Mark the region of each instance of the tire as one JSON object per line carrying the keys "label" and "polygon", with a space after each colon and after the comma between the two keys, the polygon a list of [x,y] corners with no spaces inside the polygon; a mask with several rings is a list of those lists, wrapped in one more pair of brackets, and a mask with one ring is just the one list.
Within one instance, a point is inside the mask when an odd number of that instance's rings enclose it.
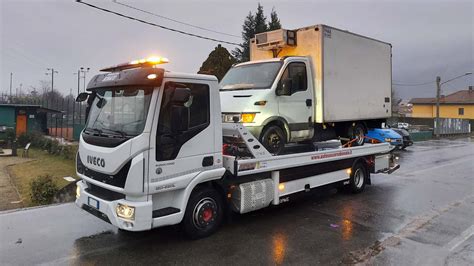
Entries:
{"label": "tire", "polygon": [[215,190],[211,188],[204,187],[196,189],[192,192],[188,202],[182,224],[185,234],[191,239],[198,239],[210,236],[211,235],[216,232],[222,223],[224,215],[224,207],[221,195]]}
{"label": "tire", "polygon": [[353,142],[353,146],[363,146],[365,141],[365,134],[366,130],[364,125],[361,123],[357,123],[353,126],[350,126],[348,130],[348,137],[351,139],[356,139],[357,137],[357,140]]}
{"label": "tire", "polygon": [[274,155],[278,155],[282,153],[283,152],[286,141],[286,139],[284,131],[278,126],[276,126],[272,125],[265,128],[261,136],[261,142],[266,149],[272,154]]}
{"label": "tire", "polygon": [[357,163],[351,170],[349,189],[354,194],[362,192],[364,190],[366,183],[368,179],[368,173],[366,167],[361,163]]}

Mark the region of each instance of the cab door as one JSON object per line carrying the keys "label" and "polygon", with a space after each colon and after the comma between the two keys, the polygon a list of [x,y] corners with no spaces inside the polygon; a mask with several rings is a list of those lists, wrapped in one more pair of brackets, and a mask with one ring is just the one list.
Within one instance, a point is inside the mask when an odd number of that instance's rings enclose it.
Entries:
{"label": "cab door", "polygon": [[313,99],[313,91],[311,79],[310,80],[311,74],[308,61],[304,60],[305,61],[292,61],[287,64],[285,69],[280,78],[276,91],[278,98],[278,106],[279,116],[284,118],[288,123],[290,131],[290,141],[306,140],[312,133],[309,131],[312,130]]}
{"label": "cab door", "polygon": [[[155,109],[154,125],[151,134],[151,141],[149,172],[149,193],[151,194],[184,188],[191,180],[201,172],[216,167],[215,160],[217,154],[213,136],[214,132],[211,123],[211,116],[214,112],[211,102],[211,84],[204,80],[171,79],[165,79],[162,88],[159,93],[158,102]],[[176,132],[176,120],[180,119],[181,115],[176,115],[176,105],[181,106],[179,113],[188,112],[189,118],[189,123],[186,130]],[[173,101],[175,88],[185,88],[190,90],[191,96],[187,102],[177,103]],[[153,201],[153,210],[158,209],[179,206],[168,206],[174,201]],[[183,105],[188,109],[182,109]]]}

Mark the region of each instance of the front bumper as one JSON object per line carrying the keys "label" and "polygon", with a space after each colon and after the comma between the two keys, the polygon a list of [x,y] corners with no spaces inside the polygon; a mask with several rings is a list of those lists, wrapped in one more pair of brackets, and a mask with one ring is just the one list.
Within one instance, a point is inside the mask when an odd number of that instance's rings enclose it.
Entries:
{"label": "front bumper", "polygon": [[[77,182],[80,191],[80,195],[75,202],[77,206],[95,216],[118,227],[118,228],[130,231],[142,231],[151,229],[152,225],[152,202],[150,201],[133,202],[125,199],[121,199],[108,201],[101,198],[88,192],[86,183],[82,180]],[[130,220],[118,217],[115,211],[118,203],[127,205],[135,208],[135,215],[133,220]],[[98,203],[98,207],[94,204],[90,203]]]}

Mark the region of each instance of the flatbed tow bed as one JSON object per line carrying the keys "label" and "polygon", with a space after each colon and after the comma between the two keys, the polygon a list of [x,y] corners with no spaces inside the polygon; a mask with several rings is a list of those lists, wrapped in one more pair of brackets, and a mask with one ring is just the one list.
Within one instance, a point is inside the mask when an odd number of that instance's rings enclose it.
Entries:
{"label": "flatbed tow bed", "polygon": [[[272,196],[270,201],[272,205],[278,205],[282,202],[287,202],[289,195],[301,192],[307,192],[312,189],[331,184],[339,183],[343,185],[350,185],[352,169],[360,163],[366,166],[365,181],[353,192],[361,192],[365,183],[370,184],[370,173],[391,173],[400,167],[390,153],[395,148],[388,143],[368,144],[361,146],[329,149],[321,151],[314,151],[273,156],[265,149],[243,125],[236,123],[223,123],[223,136],[231,139],[240,140],[251,154],[253,158],[235,156],[231,155],[224,155],[223,160],[227,173],[233,180],[246,179],[257,179],[256,181],[243,183],[245,186],[237,188],[237,193],[230,191],[228,198],[242,200],[240,194],[248,185],[258,186],[268,194]],[[260,205],[255,203],[255,199],[248,199],[253,202],[253,207],[244,207],[243,202],[233,202],[234,210],[244,213],[268,206],[270,202],[261,200]],[[235,184],[230,186],[235,188]]]}

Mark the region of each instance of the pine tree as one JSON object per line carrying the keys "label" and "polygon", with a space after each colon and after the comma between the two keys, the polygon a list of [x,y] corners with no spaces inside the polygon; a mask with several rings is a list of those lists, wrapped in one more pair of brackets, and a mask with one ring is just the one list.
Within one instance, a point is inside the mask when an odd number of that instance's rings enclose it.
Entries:
{"label": "pine tree", "polygon": [[250,57],[250,52],[249,47],[250,43],[250,39],[254,37],[255,33],[255,16],[251,13],[253,12],[249,12],[249,13],[245,19],[244,22],[243,26],[242,37],[244,41],[240,46],[233,51],[232,52],[233,56],[235,57],[237,61],[242,62],[248,61]]}
{"label": "pine tree", "polygon": [[272,11],[270,17],[270,22],[268,24],[268,28],[270,31],[273,30],[281,29],[281,24],[277,14],[274,8],[272,8]]}
{"label": "pine tree", "polygon": [[198,73],[203,74],[215,75],[218,79],[220,81],[232,65],[236,62],[235,58],[231,55],[227,49],[223,47],[219,44],[209,55],[207,59],[203,63]]}
{"label": "pine tree", "polygon": [[276,12],[273,8],[271,15],[271,20],[267,25],[266,17],[264,14],[263,6],[259,3],[255,15],[251,12],[247,15],[244,21],[242,34],[243,42],[235,49],[232,52],[233,55],[238,62],[245,62],[250,60],[250,39],[254,38],[256,34],[272,30],[281,28],[281,24]]}
{"label": "pine tree", "polygon": [[263,6],[260,5],[260,3],[258,3],[257,11],[255,15],[255,34],[256,34],[264,32],[268,30],[268,28],[265,15],[264,16]]}

